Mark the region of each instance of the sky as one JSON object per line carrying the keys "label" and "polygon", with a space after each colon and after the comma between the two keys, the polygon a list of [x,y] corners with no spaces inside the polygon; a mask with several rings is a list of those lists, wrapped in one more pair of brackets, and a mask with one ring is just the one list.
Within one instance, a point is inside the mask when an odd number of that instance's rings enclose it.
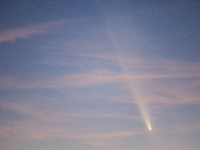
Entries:
{"label": "sky", "polygon": [[144,0],[69,0],[65,1],[57,0],[0,0],[0,7],[0,142],[0,150],[7,150],[109,150],[200,150],[200,144],[200,25],[200,2],[196,0],[154,0],[150,1]]}

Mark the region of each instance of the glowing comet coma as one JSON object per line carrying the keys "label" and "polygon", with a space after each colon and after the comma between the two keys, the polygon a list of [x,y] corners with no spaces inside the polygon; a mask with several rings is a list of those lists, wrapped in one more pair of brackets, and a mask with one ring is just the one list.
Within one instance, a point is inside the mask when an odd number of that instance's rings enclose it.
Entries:
{"label": "glowing comet coma", "polygon": [[152,129],[150,118],[147,108],[147,102],[141,98],[140,99],[141,92],[138,92],[137,89],[135,91],[134,88],[130,85],[129,85],[131,89],[132,94],[134,98],[136,101],[136,103],[138,107],[144,121],[149,131],[153,130]]}

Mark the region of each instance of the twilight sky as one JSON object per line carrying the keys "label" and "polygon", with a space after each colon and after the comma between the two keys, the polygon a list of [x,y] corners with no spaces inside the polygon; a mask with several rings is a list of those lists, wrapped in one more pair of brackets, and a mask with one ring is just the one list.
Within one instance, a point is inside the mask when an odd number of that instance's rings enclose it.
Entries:
{"label": "twilight sky", "polygon": [[41,0],[1,0],[0,5],[0,138],[0,150],[7,150],[142,150],[200,150],[200,21],[200,2],[196,0],[109,0]]}

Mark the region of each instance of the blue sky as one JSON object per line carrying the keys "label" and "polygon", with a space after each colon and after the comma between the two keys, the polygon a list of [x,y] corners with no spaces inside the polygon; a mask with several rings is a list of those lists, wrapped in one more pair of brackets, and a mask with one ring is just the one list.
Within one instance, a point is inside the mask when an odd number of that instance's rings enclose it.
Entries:
{"label": "blue sky", "polygon": [[199,150],[200,146],[199,140],[200,136],[200,58],[200,28],[200,24],[200,4],[197,0],[183,1],[127,1],[98,1],[80,0],[63,2],[51,0],[47,1],[32,0],[16,1],[0,1],[0,115],[0,150],[33,150],[37,149],[46,150],[61,150],[65,149],[82,150],[128,150],[132,149],[145,150],[167,150],[171,149],[184,150]]}

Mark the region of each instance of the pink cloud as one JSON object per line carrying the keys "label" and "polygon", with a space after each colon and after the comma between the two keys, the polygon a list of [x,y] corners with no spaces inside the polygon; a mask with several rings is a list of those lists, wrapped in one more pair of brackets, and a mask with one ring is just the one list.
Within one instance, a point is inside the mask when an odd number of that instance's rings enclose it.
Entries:
{"label": "pink cloud", "polygon": [[[199,103],[199,93],[197,90],[200,86],[200,82],[198,78],[200,77],[200,63],[194,63],[181,61],[167,60],[161,60],[159,59],[153,60],[149,58],[143,58],[138,57],[134,58],[127,56],[122,56],[117,58],[110,54],[106,55],[84,54],[79,54],[76,56],[94,58],[99,58],[103,59],[108,60],[114,64],[119,65],[120,63],[125,65],[126,68],[127,69],[121,72],[117,72],[105,70],[93,70],[89,72],[76,73],[72,74],[66,74],[40,81],[28,81],[24,82],[19,80],[13,77],[0,77],[1,85],[1,89],[27,89],[44,88],[48,88],[63,91],[69,88],[80,87],[91,85],[99,85],[107,83],[116,83],[122,86],[119,86],[126,90],[140,91],[143,93],[165,93],[165,95],[153,94],[140,95],[139,98],[145,99],[150,103],[154,102],[165,103]],[[110,97],[111,100],[122,102],[131,103],[135,103],[130,95],[117,95],[117,97]],[[139,72],[134,69],[140,69],[145,70]],[[190,79],[186,81],[184,82],[184,78]],[[62,62],[66,65],[70,65],[64,62]],[[128,84],[131,84],[131,90],[130,88]]]}
{"label": "pink cloud", "polygon": [[78,129],[68,128],[59,126],[50,126],[38,124],[31,123],[28,129],[29,134],[30,134],[28,138],[43,139],[43,138],[56,137],[66,138],[75,139],[99,139],[114,138],[135,136],[135,135],[143,133],[140,131],[141,132],[125,131],[119,131],[104,133],[100,132],[94,133],[84,133],[78,132]]}
{"label": "pink cloud", "polygon": [[[14,136],[25,138],[43,139],[51,137],[58,137],[76,139],[100,139],[120,137],[124,137],[133,136],[137,134],[141,134],[143,132],[135,131],[120,131],[116,130],[112,132],[105,133],[100,131],[96,131],[94,134],[92,131],[81,132],[84,131],[81,127],[77,128],[71,126],[66,125],[64,126],[61,124],[65,123],[69,122],[67,121],[73,122],[75,119],[77,124],[77,117],[91,119],[99,117],[110,118],[124,118],[134,120],[139,120],[142,118],[127,115],[113,114],[106,114],[84,113],[80,114],[65,112],[67,111],[51,111],[39,109],[29,104],[13,102],[5,102],[1,105],[8,109],[22,113],[25,115],[28,115],[36,119],[33,119],[21,121],[10,120],[8,124],[8,127],[0,128],[1,137],[2,136],[7,136],[9,132],[11,132],[13,137]],[[80,124],[84,122],[79,122]]]}
{"label": "pink cloud", "polygon": [[11,128],[7,126],[0,126],[0,136],[3,137],[10,137],[11,135]]}
{"label": "pink cloud", "polygon": [[13,111],[19,112],[24,114],[27,115],[37,118],[37,122],[38,121],[42,123],[55,123],[55,122],[59,123],[64,122],[68,120],[68,118],[80,118],[78,117],[85,118],[101,118],[99,117],[108,118],[124,118],[132,120],[141,120],[141,117],[137,116],[130,115],[112,114],[96,114],[94,111],[93,113],[85,111],[81,113],[71,113],[66,111],[62,111],[56,110],[58,111],[47,110],[45,111],[41,109],[36,108],[33,104],[20,103],[14,102],[5,102],[1,104],[3,105],[2,106]]}
{"label": "pink cloud", "polygon": [[10,29],[5,31],[0,31],[0,42],[15,41],[17,39],[21,39],[28,38],[34,35],[41,34],[43,34],[47,32],[50,32],[50,28],[51,29],[60,25],[65,22],[63,21],[55,21],[57,22],[42,23],[44,24],[31,25],[27,27],[18,28],[14,29]]}

